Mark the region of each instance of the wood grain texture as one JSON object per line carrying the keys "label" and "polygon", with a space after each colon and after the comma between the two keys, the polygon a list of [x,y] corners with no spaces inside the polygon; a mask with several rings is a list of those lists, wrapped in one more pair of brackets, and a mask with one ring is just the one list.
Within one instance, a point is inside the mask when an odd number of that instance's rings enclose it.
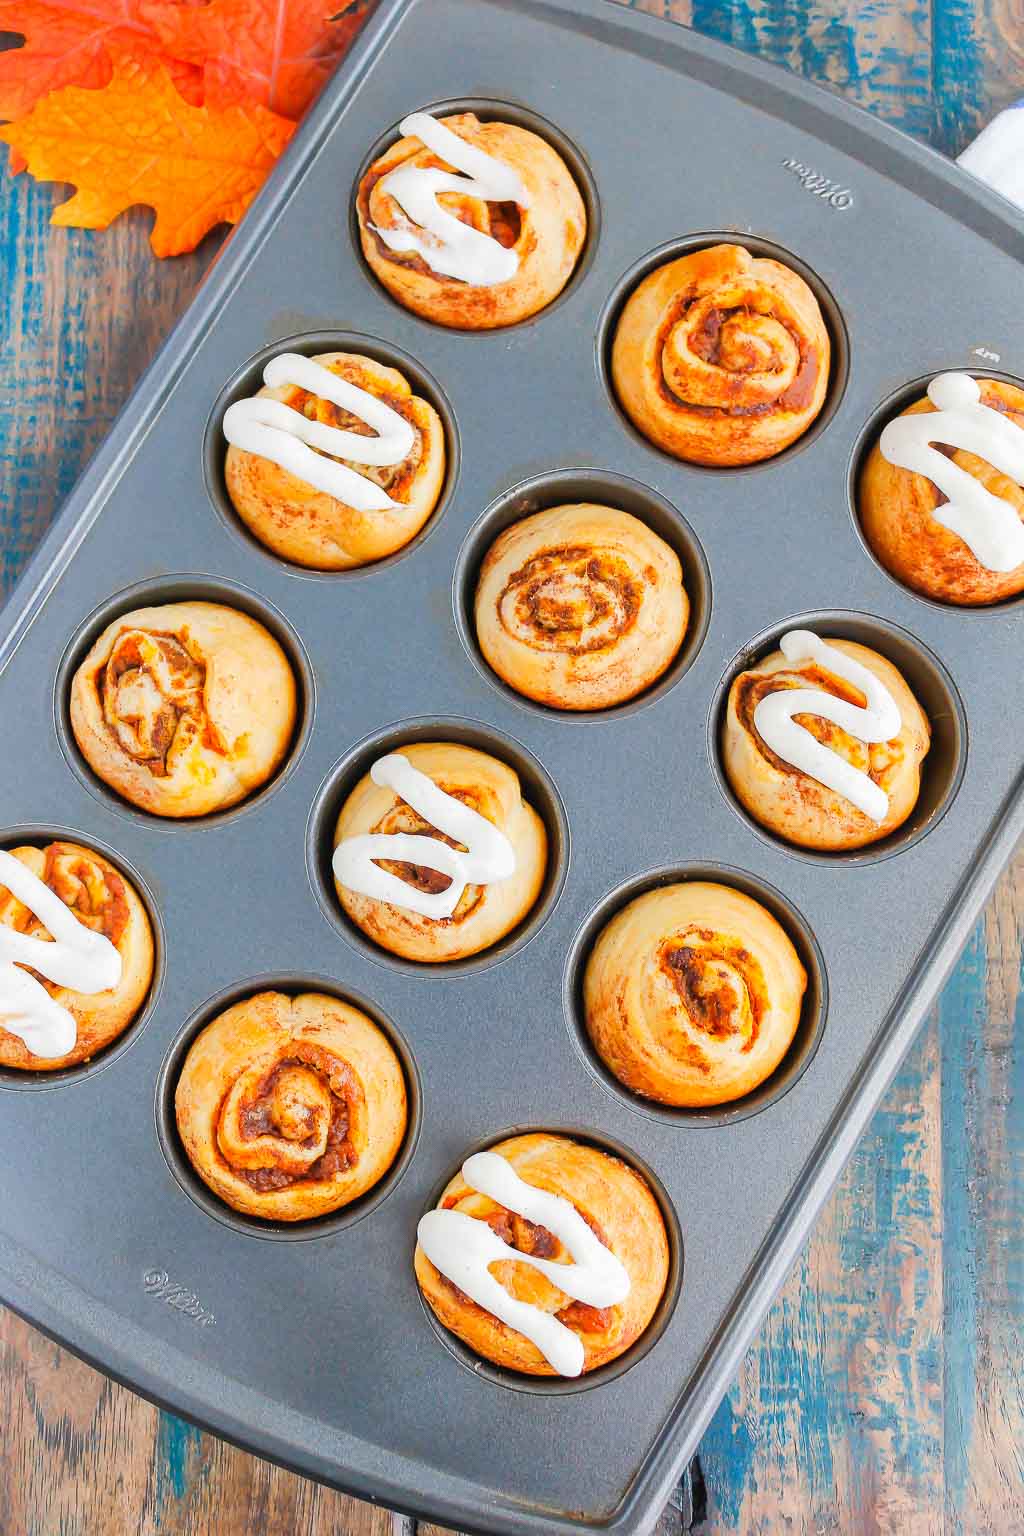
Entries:
{"label": "wood grain texture", "polygon": [[[1024,1380],[1024,1002],[1020,985],[1024,928],[1024,855],[1003,880],[943,997],[853,1159],[703,1442],[697,1530],[718,1536],[1007,1536],[1024,1529]],[[207,1436],[107,1381],[7,1312],[0,1315],[0,1536],[292,1536],[442,1536],[438,1531],[315,1487]],[[48,229],[54,189],[0,178],[0,343],[0,596],[9,589],[86,459],[193,291],[216,246],[212,239],[192,257],[156,264],[147,250],[148,215],[128,216],[102,235]],[[638,0],[638,8],[675,19],[830,85],[899,126],[955,154],[994,110],[1024,94],[1024,0],[766,0],[717,5],[698,0]],[[678,1496],[664,1512],[657,1536],[678,1536],[688,1523],[689,1499]]]}

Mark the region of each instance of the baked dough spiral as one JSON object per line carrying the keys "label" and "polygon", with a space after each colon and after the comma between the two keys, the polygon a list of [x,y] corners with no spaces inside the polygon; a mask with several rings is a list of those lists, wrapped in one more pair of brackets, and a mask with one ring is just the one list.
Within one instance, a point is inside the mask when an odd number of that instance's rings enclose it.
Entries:
{"label": "baked dough spiral", "polygon": [[209,602],[183,602],[134,610],[117,618],[102,632],[75,673],[70,691],[70,719],[76,742],[94,773],[129,802],[152,814],[175,818],[196,817],[233,806],[270,780],[290,747],[296,722],[296,682],[283,650],[263,625],[242,612]]}
{"label": "baked dough spiral", "polygon": [[[383,402],[411,425],[415,435],[412,449],[400,463],[389,466],[364,465],[354,460],[339,460],[384,490],[397,507],[361,511],[316,488],[269,459],[229,444],[225,461],[225,484],[235,510],[256,538],[278,556],[309,568],[328,571],[361,566],[381,559],[405,546],[422,528],[436,506],[443,484],[446,466],[445,434],[438,414],[430,403],[414,394],[403,373],[362,354],[335,351],[316,355],[312,361]],[[296,385],[263,386],[255,397],[276,400],[311,419],[342,430],[370,436],[374,430],[352,413]]]}
{"label": "baked dough spiral", "polygon": [[[353,890],[335,881],[338,898],[348,917],[372,940],[394,954],[417,962],[436,963],[464,959],[494,945],[524,919],[538,899],[546,874],[548,851],[545,823],[523,796],[516,770],[481,750],[451,742],[418,742],[395,749],[443,791],[472,809],[504,833],[515,851],[515,870],[510,878],[482,885],[468,884],[451,918],[431,918]],[[411,833],[440,839],[454,845],[387,786],[375,784],[367,773],[348,795],[337,820],[334,842],[365,833]],[[438,870],[391,861],[380,866],[422,891],[442,892],[452,883],[449,877]]]}
{"label": "baked dough spiral", "polygon": [[[925,596],[946,603],[972,607],[1006,600],[1024,591],[1024,563],[1007,572],[987,568],[958,535],[935,519],[933,513],[946,499],[930,479],[886,460],[877,441],[868,454],[859,478],[857,498],[859,518],[867,542],[882,565],[901,582]],[[948,455],[958,467],[975,478],[993,495],[1009,503],[1024,521],[1024,487],[998,471],[975,454],[962,449],[947,449]],[[995,379],[977,378],[982,403],[1002,413],[1024,429],[1024,389]],[[925,395],[912,402],[901,414],[905,416],[934,412],[936,408]]]}
{"label": "baked dough spiral", "polygon": [[514,276],[490,285],[475,284],[431,270],[419,252],[390,250],[375,230],[401,227],[408,222],[401,208],[379,183],[399,166],[429,168],[447,165],[415,136],[402,137],[370,166],[358,185],[357,214],[363,254],[376,276],[398,302],[426,319],[457,329],[480,330],[512,325],[543,309],[563,290],[578,260],[586,236],[587,216],[581,193],[561,156],[539,135],[510,123],[480,120],[469,111],[437,119],[446,128],[518,175],[528,196],[528,206],[510,202],[492,202],[454,191],[442,192],[437,201],[450,215],[490,236],[519,259]]}
{"label": "baked dough spiral", "polygon": [[877,822],[839,793],[777,756],[761,737],[754,723],[754,711],[762,698],[781,689],[812,687],[862,707],[865,697],[853,685],[810,658],[795,664],[777,650],[735,678],[730,688],[721,742],[723,762],[729,783],[742,805],[768,830],[796,845],[823,851],[855,850],[884,838],[902,824],[912,812],[920,791],[921,765],[930,745],[930,722],[897,667],[869,647],[843,639],[827,639],[827,644],[859,662],[880,680],[896,702],[902,723],[899,733],[887,742],[867,744],[830,720],[814,715],[797,715],[794,722],[871,779],[889,798],[885,818]]}
{"label": "baked dough spiral", "polygon": [[641,693],[662,675],[678,653],[688,624],[689,604],[680,563],[673,549],[638,518],[612,507],[584,503],[554,507],[534,514],[506,529],[493,543],[482,562],[475,598],[475,626],[482,655],[498,675],[518,693],[554,708],[583,711],[612,707]]}
{"label": "baked dough spiral", "polygon": [[680,257],[652,271],[628,297],[617,324],[612,349],[612,377],[619,400],[636,428],[654,443],[679,459],[714,466],[747,465],[776,455],[806,432],[823,407],[829,381],[830,339],[817,299],[802,277],[777,261],[753,257],[743,246],[722,244]]}
{"label": "baked dough spiral", "polygon": [[695,880],[654,889],[629,902],[600,933],[587,963],[584,978],[584,1021],[595,1050],[610,1072],[634,1093],[676,1107],[698,1108],[729,1103],[750,1093],[773,1073],[788,1051],[799,1023],[807,976],[793,944],[777,920],[761,904],[730,886]]}
{"label": "baked dough spiral", "polygon": [[[121,978],[116,988],[88,995],[37,977],[53,999],[73,1016],[78,1034],[73,1049],[60,1057],[35,1056],[20,1037],[6,1030],[0,1013],[0,1066],[35,1071],[55,1071],[88,1061],[118,1038],[136,1018],[150,991],[154,968],[154,940],[147,912],[131,882],[103,855],[73,842],[56,841],[43,847],[22,846],[11,849],[11,854],[58,896],[84,926],[108,939],[121,957]],[[37,917],[0,883],[0,925],[34,938],[48,940],[53,937]]]}
{"label": "baked dough spiral", "polygon": [[358,1009],[328,994],[308,993],[293,997],[269,990],[230,1006],[202,1030],[189,1050],[174,1093],[177,1128],[188,1159],[203,1182],[231,1208],[267,1220],[293,1222],[325,1215],[362,1197],[385,1176],[400,1150],[408,1123],[404,1072],[393,1048],[377,1025]]}
{"label": "baked dough spiral", "polygon": [[[669,1270],[669,1245],[660,1208],[643,1177],[616,1157],[561,1135],[534,1133],[509,1138],[490,1149],[506,1159],[524,1182],[568,1200],[629,1273],[630,1289],[624,1302],[607,1308],[595,1308],[571,1299],[539,1271],[511,1260],[494,1263],[491,1271],[510,1295],[554,1315],[580,1337],[584,1348],[583,1372],[589,1372],[619,1357],[641,1337],[654,1316],[665,1289]],[[441,1324],[482,1357],[500,1367],[536,1376],[556,1374],[535,1344],[471,1300],[455,1284],[440,1273],[417,1245],[414,1261],[415,1274],[423,1296]],[[569,1255],[554,1235],[470,1188],[459,1172],[447,1185],[437,1205],[486,1221],[501,1238],[518,1251],[565,1263]]]}

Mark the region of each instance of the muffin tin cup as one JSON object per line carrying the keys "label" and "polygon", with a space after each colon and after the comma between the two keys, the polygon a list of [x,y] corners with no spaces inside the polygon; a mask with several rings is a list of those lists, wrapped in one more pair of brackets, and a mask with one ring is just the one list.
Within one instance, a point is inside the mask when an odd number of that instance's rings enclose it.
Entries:
{"label": "muffin tin cup", "polygon": [[[817,939],[804,918],[777,888],[741,869],[702,862],[648,870],[617,886],[587,915],[568,952],[563,982],[563,1012],[572,1042],[587,1069],[611,1092],[635,1113],[674,1127],[723,1128],[773,1108],[797,1082],[810,1065],[823,1038],[828,1012],[828,985],[824,959]],[[588,1033],[583,998],[583,985],[588,960],[604,929],[625,906],[649,891],[691,881],[708,881],[735,889],[760,904],[775,918],[792,942],[808,978],[796,1033],[781,1062],[763,1082],[740,1098],[707,1107],[672,1106],[633,1092],[617,1078],[597,1053]]]}
{"label": "muffin tin cup", "polygon": [[[270,973],[241,980],[208,1000],[183,1024],[166,1054],[156,1080],[154,1104],[157,1137],[168,1167],[184,1194],[208,1216],[243,1235],[271,1241],[299,1242],[328,1237],[347,1230],[370,1215],[394,1192],[415,1155],[423,1113],[422,1084],[412,1049],[391,1020],[371,1001],[323,974]],[[381,1030],[398,1057],[405,1081],[407,1098],[407,1128],[397,1156],[382,1178],[358,1199],[324,1216],[291,1222],[274,1222],[235,1210],[204,1182],[192,1165],[179,1137],[174,1105],[177,1084],[192,1044],[207,1025],[232,1006],[266,990],[293,996],[312,991],[329,995],[362,1011]]]}
{"label": "muffin tin cup", "polygon": [[421,1214],[436,1208],[446,1188],[468,1157],[516,1136],[541,1133],[565,1137],[589,1145],[622,1161],[644,1178],[662,1214],[669,1248],[669,1269],[664,1292],[646,1330],[621,1356],[577,1378],[535,1376],[498,1366],[480,1356],[441,1323],[420,1291],[422,1309],[435,1335],[456,1360],[478,1378],[515,1392],[544,1397],[563,1397],[592,1390],[622,1377],[656,1348],[680,1300],[684,1275],[684,1241],[677,1213],[665,1189],[651,1168],[633,1151],[620,1142],[591,1129],[569,1126],[528,1124],[502,1130],[467,1148],[459,1162],[437,1183]]}
{"label": "muffin tin cup", "polygon": [[[159,981],[141,1021],[73,1080],[48,1077],[2,1095],[5,1196],[0,1213],[0,1297],[152,1398],[306,1474],[450,1528],[516,1536],[631,1536],[650,1527],[931,1001],[1024,823],[1016,721],[1024,709],[1017,603],[989,611],[986,624],[912,596],[866,558],[850,516],[850,477],[863,441],[906,383],[947,368],[1024,375],[1024,312],[992,298],[1019,290],[1022,223],[996,194],[853,109],[688,31],[601,0],[465,7],[460,0],[381,0],[75,492],[6,608],[0,650],[0,712],[16,726],[0,759],[2,837],[61,831],[110,855],[140,886],[158,931]],[[567,1389],[484,1379],[425,1323],[411,1264],[417,1219],[467,1151],[522,1123],[575,1133],[634,1160],[663,1198],[686,1284],[628,1362]],[[284,1234],[239,1222],[182,1164],[170,1102],[176,1073],[194,1030],[230,1001],[265,985],[332,990],[391,1028],[418,1103],[403,1162],[361,1206]],[[778,916],[805,958],[814,1002],[779,1073],[748,1098],[696,1117],[646,1104],[603,1075],[581,1031],[577,980],[601,921],[646,884],[698,874],[744,888]],[[561,151],[589,203],[590,236],[573,278],[549,308],[515,326],[469,336],[405,312],[365,268],[352,225],[352,189],[405,114],[423,106],[471,106],[533,127]],[[433,520],[401,553],[346,576],[289,566],[248,536],[223,498],[220,414],[273,351],[347,345],[398,366],[443,415],[450,479]],[[107,620],[136,606],[194,596],[252,612],[283,643],[304,697],[292,753],[263,790],[218,816],[172,822],[138,812],[91,775],[70,735],[66,694],[76,663]],[[653,264],[723,238],[789,262],[816,291],[834,340],[832,391],[818,422],[792,448],[741,473],[674,461],[626,424],[607,382],[610,329],[627,292]],[[525,922],[492,950],[448,966],[407,963],[377,948],[341,914],[328,862],[344,793],[381,751],[431,737],[468,741],[515,766],[552,839],[547,888]],[[819,856],[779,842],[738,809],[720,773],[716,735],[728,681],[796,623],[861,640],[894,660],[931,717],[934,735],[917,812],[889,842],[857,853]],[[585,497],[643,518],[680,553],[693,613],[678,661],[641,697],[593,715],[546,710],[504,687],[479,656],[471,620],[476,570],[494,533],[537,507]],[[217,1322],[200,1326],[145,1278],[165,1275]],[[617,97],[643,103],[642,121],[624,125],[595,84],[614,71]],[[815,195],[813,173],[845,191],[837,201]]]}

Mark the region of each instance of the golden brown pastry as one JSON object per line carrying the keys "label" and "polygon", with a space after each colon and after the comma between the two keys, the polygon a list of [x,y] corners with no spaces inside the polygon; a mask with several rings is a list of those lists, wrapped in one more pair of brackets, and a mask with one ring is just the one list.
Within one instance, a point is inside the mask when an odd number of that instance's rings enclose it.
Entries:
{"label": "golden brown pastry", "polygon": [[[341,844],[364,835],[409,835],[446,844],[448,849],[465,848],[465,842],[443,832],[392,787],[367,775],[355,786],[343,805],[335,830],[335,885],[344,912],[370,938],[390,952],[414,961],[434,963],[463,959],[490,947],[519,925],[537,901],[547,868],[547,838],[544,822],[523,796],[518,776],[512,767],[477,749],[451,742],[418,742],[399,748],[397,755],[445,796],[473,813],[500,834],[511,854],[512,874],[481,883],[468,878],[450,916],[432,916],[354,888],[340,871]],[[456,876],[432,865],[430,843],[412,850],[417,862],[385,857],[387,844],[373,856],[374,866],[399,881],[394,894],[405,902],[420,893],[434,899],[451,890]]]}
{"label": "golden brown pastry", "polygon": [[643,1178],[619,1159],[562,1135],[526,1134],[498,1143],[489,1152],[505,1160],[526,1185],[569,1203],[601,1248],[611,1253],[626,1272],[628,1292],[619,1302],[601,1307],[579,1301],[546,1274],[516,1258],[516,1252],[561,1266],[574,1262],[566,1243],[540,1222],[531,1220],[471,1186],[464,1174],[473,1171],[473,1159],[449,1182],[438,1204],[439,1211],[456,1211],[487,1225],[509,1251],[509,1258],[498,1257],[488,1271],[507,1295],[531,1309],[522,1316],[539,1322],[546,1335],[555,1332],[557,1348],[580,1349],[550,1326],[553,1318],[582,1344],[581,1371],[556,1368],[536,1342],[468,1296],[428,1258],[423,1246],[432,1246],[422,1221],[414,1261],[416,1277],[425,1299],[440,1322],[479,1355],[498,1366],[535,1376],[583,1374],[615,1360],[640,1338],[653,1319],[668,1281],[669,1247],[661,1210]]}
{"label": "golden brown pastry", "polygon": [[[436,119],[416,113],[402,123],[409,131],[367,169],[357,192],[357,213],[363,253],[373,272],[398,302],[426,319],[454,328],[477,330],[511,325],[543,309],[560,293],[574,270],[586,236],[587,216],[578,187],[560,155],[543,139],[524,128],[498,121],[481,122],[469,112]],[[470,250],[456,228],[451,244],[451,220],[478,232]],[[436,228],[426,229],[408,208],[421,212]],[[420,135],[425,133],[444,153],[428,149]],[[400,169],[402,181],[384,179]],[[469,161],[457,142],[471,148]],[[410,172],[429,173],[410,181]],[[481,151],[487,162],[474,159]],[[426,212],[418,199],[426,197]]]}
{"label": "golden brown pastry", "polygon": [[[136,1018],[149,993],[154,971],[154,942],[148,914],[131,882],[106,858],[92,850],[71,842],[53,842],[44,847],[24,846],[11,849],[11,855],[61,901],[83,927],[106,938],[120,956],[121,974],[116,986],[90,995],[55,983],[33,972],[52,1000],[72,1016],[77,1037],[71,1050],[57,1056],[34,1055],[20,1035],[12,1032],[16,1022],[6,1015],[0,998],[0,1066],[33,1071],[55,1071],[88,1061],[118,1038]],[[0,874],[0,927],[49,943],[54,938],[34,910],[11,893]]]}
{"label": "golden brown pastry", "polygon": [[[911,813],[918,798],[922,763],[930,744],[930,724],[898,668],[877,652],[853,641],[827,638],[821,654],[794,661],[778,650],[736,677],[730,689],[722,736],[722,755],[727,778],[740,803],[768,830],[796,845],[824,851],[853,850],[880,840],[900,826]],[[853,791],[878,801],[878,812],[872,814],[768,745],[754,720],[759,702],[781,690],[814,690],[819,702],[809,696],[810,710],[793,715],[794,725],[803,727],[802,752],[811,738],[828,749],[824,771],[846,775],[848,765],[857,771]],[[890,702],[895,727],[886,739],[872,742],[823,713],[823,694],[856,711],[854,723],[868,704],[866,690],[840,673],[845,658],[878,680]]]}
{"label": "golden brown pastry", "polygon": [[587,963],[584,981],[584,1020],[594,1048],[611,1073],[633,1092],[672,1106],[694,1108],[726,1104],[747,1095],[770,1076],[785,1056],[798,1026],[807,977],[794,946],[776,919],[759,903],[731,887],[696,880],[651,890],[626,905],[601,932]]}
{"label": "golden brown pastry", "polygon": [[[947,498],[929,477],[887,461],[877,441],[865,461],[858,484],[858,511],[865,537],[879,561],[899,580],[925,596],[947,603],[969,606],[999,602],[1024,592],[1024,561],[1007,570],[988,569],[959,535],[935,519]],[[1024,485],[994,468],[975,452],[937,445],[939,450],[1024,521]],[[1024,389],[1004,382],[977,378],[981,402],[1024,429]],[[902,417],[936,412],[936,407],[926,395],[908,405]]]}
{"label": "golden brown pastry", "polygon": [[240,611],[207,602],[183,602],[135,610],[119,617],[103,631],[73,676],[70,698],[70,722],[80,750],[95,773],[127,800],[151,814],[177,818],[200,816],[232,806],[265,784],[279,767],[292,741],[296,719],[296,682],[281,646],[261,624]]}
{"label": "golden brown pastry", "polygon": [[[396,462],[376,466],[311,446],[310,451],[334,459],[385,493],[395,506],[358,507],[320,488],[266,456],[229,442],[225,463],[225,482],[236,512],[255,537],[280,557],[317,570],[342,570],[377,561],[405,546],[422,528],[436,506],[444,480],[446,464],[445,435],[439,416],[430,403],[414,394],[403,374],[364,355],[335,351],[300,360],[300,364],[313,364],[378,400],[408,423],[413,443]],[[278,401],[313,422],[361,436],[375,436],[373,427],[353,412],[298,383],[265,384],[254,399]],[[264,428],[268,448],[281,435]],[[227,415],[224,429],[230,435]]]}
{"label": "golden brown pastry", "polygon": [[491,546],[482,564],[475,599],[476,634],[483,656],[498,675],[517,692],[551,707],[581,711],[605,708],[631,699],[655,682],[673,662],[687,629],[689,605],[679,560],[673,549],[644,523],[624,511],[591,503],[555,507],[532,515],[506,529]]}
{"label": "golden brown pastry", "polygon": [[612,352],[612,376],[618,398],[633,423],[649,440],[679,459],[714,466],[746,465],[772,457],[797,440],[817,417],[825,401],[830,371],[830,339],[817,300],[803,278],[777,261],[754,257],[742,246],[725,244],[690,253],[658,268],[641,281],[625,303],[615,331]]}
{"label": "golden brown pastry", "polygon": [[326,1215],[362,1197],[385,1176],[400,1150],[407,1126],[406,1088],[401,1065],[388,1039],[363,1012],[331,995],[308,993],[293,997],[266,991],[234,1004],[205,1027],[190,1047],[175,1092],[176,1123],[185,1151],[198,1176],[228,1205],[248,1215],[274,1221],[299,1221]]}

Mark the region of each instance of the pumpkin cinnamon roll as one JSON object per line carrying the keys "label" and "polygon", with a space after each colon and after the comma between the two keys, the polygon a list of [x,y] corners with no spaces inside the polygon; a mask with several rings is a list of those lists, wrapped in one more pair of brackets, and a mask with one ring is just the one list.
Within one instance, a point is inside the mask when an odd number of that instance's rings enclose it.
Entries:
{"label": "pumpkin cinnamon roll", "polygon": [[138,1015],[150,991],[154,969],[154,939],[146,909],[131,882],[103,855],[72,842],[56,841],[43,847],[21,846],[0,854],[0,1065],[21,1070],[52,1071],[85,1063],[116,1040]]}
{"label": "pumpkin cinnamon roll", "polygon": [[788,1051],[798,1026],[807,977],[794,946],[777,920],[760,904],[734,888],[696,880],[651,890],[626,905],[601,932],[587,963],[584,979],[584,1021],[595,1050],[610,1072],[633,1093],[676,1107],[698,1108],[730,1103],[750,1093],[773,1073]]}
{"label": "pumpkin cinnamon roll", "polygon": [[439,1322],[480,1356],[497,1366],[535,1376],[580,1376],[616,1359],[639,1340],[654,1318],[669,1278],[669,1244],[660,1208],[644,1178],[618,1158],[564,1136],[540,1133],[516,1136],[468,1158],[443,1193],[436,1209],[421,1218],[413,1266],[421,1292]]}
{"label": "pumpkin cinnamon roll", "polygon": [[337,821],[332,867],[338,897],[345,913],[368,937],[395,955],[429,964],[464,959],[492,946],[522,923],[539,898],[547,869],[547,833],[541,817],[523,797],[516,770],[483,751],[451,742],[416,742],[380,758],[347,797]]}
{"label": "pumpkin cinnamon roll", "polygon": [[803,277],[775,260],[754,257],[742,246],[724,244],[691,253],[659,267],[642,280],[625,303],[614,333],[611,364],[614,387],[625,412],[643,435],[678,459],[714,466],[746,465],[775,456],[805,433],[822,409],[830,377],[830,339],[818,302]]}
{"label": "pumpkin cinnamon roll", "polygon": [[741,804],[768,830],[796,845],[826,851],[853,850],[879,841],[905,822],[919,797],[921,766],[930,746],[930,722],[899,670],[884,657],[866,646],[839,638],[824,640],[811,632],[798,630],[783,635],[779,649],[732,681],[722,733],[722,758],[728,781]]}
{"label": "pumpkin cinnamon roll", "polygon": [[270,780],[288,752],[296,724],[296,681],[281,646],[261,624],[240,611],[207,602],[182,602],[130,611],[112,622],[100,635],[75,673],[70,691],[70,719],[76,742],[94,773],[129,802],[152,814],[176,818],[196,817],[231,807]]}
{"label": "pumpkin cinnamon roll", "polygon": [[242,1213],[267,1220],[293,1222],[326,1215],[364,1196],[386,1175],[399,1152],[407,1127],[406,1087],[400,1061],[386,1036],[363,1012],[333,996],[311,993],[291,997],[274,991],[257,994],[228,1008],[201,1031],[189,1050],[175,1092],[176,1123],[183,1147],[196,1173],[223,1202]]}
{"label": "pumpkin cinnamon roll", "polygon": [[947,373],[930,382],[926,395],[915,400],[883,430],[864,463],[858,486],[858,512],[866,540],[883,567],[912,590],[943,603],[971,606],[1000,602],[1024,592],[1024,388],[1003,381]]}
{"label": "pumpkin cinnamon roll", "polygon": [[689,604],[679,559],[672,548],[643,522],[623,511],[605,505],[563,505],[531,515],[502,532],[486,554],[479,575],[475,603],[476,634],[484,658],[504,682],[524,696],[554,708],[583,711],[612,707],[642,693],[666,671],[679,651],[688,623]]}
{"label": "pumpkin cinnamon roll", "polygon": [[284,352],[270,359],[264,371],[264,385],[255,396],[234,402],[224,414],[223,430],[229,444],[225,462],[225,484],[235,511],[258,540],[280,557],[317,570],[343,570],[379,560],[405,546],[427,522],[437,503],[446,476],[445,430],[432,404],[414,394],[402,372],[362,355],[337,351],[310,357]]}
{"label": "pumpkin cinnamon roll", "polygon": [[543,309],[563,290],[578,260],[586,236],[587,218],[581,193],[561,156],[537,134],[507,122],[482,121],[468,111],[439,119],[417,111],[401,121],[402,137],[369,167],[357,190],[357,213],[363,253],[376,276],[398,302],[426,319],[454,328],[479,330],[511,325]]}

